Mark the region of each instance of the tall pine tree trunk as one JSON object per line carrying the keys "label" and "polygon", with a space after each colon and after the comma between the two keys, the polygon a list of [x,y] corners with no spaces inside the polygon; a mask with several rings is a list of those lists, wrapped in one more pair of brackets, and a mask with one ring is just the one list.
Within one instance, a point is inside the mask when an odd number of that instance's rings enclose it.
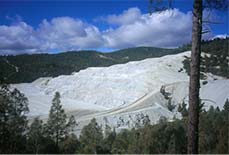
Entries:
{"label": "tall pine tree trunk", "polygon": [[188,127],[188,153],[191,154],[197,154],[198,152],[198,133],[199,113],[199,92],[200,84],[199,80],[200,76],[200,63],[201,43],[202,22],[202,0],[194,0],[193,12],[193,16],[192,37],[192,49],[191,56],[190,71],[189,100],[189,106]]}

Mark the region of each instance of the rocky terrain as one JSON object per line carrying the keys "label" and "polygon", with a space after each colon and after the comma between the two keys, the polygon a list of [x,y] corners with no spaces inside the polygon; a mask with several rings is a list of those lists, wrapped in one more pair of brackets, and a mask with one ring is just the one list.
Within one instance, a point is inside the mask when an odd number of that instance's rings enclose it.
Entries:
{"label": "rocky terrain", "polygon": [[[67,75],[62,75],[54,78],[48,77],[44,78],[40,78],[31,83],[12,84],[28,97],[30,110],[29,117],[31,119],[37,116],[45,120],[48,116],[49,110],[53,96],[56,91],[60,92],[61,96],[61,102],[67,114],[74,115],[78,124],[76,131],[77,134],[92,118],[96,118],[99,123],[105,128],[106,124],[119,130],[123,128],[128,128],[140,126],[149,119],[152,124],[156,123],[163,118],[170,120],[174,118],[181,118],[181,115],[178,111],[178,106],[184,102],[188,103],[188,85],[189,77],[183,66],[184,59],[190,56],[190,51],[172,55],[168,55],[156,58],[150,58],[139,61],[132,61],[125,64],[119,64],[108,67],[90,67],[84,70]],[[227,98],[229,98],[229,80],[225,78],[217,76],[207,73],[205,79],[201,81],[201,89],[200,94],[202,102],[204,102],[204,108],[208,109],[212,105],[216,107],[222,108]]]}

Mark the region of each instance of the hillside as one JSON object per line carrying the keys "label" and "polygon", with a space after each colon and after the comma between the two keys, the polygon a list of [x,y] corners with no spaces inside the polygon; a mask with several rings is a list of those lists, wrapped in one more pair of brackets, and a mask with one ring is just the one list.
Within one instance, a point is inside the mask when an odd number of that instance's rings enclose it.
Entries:
{"label": "hillside", "polygon": [[80,70],[90,67],[100,67],[109,66],[114,64],[118,64],[125,63],[130,61],[141,60],[146,58],[163,56],[169,54],[173,54],[180,50],[169,49],[165,49],[149,47],[139,47],[137,48],[133,48],[121,50],[115,52],[109,53],[103,53],[95,51],[76,51],[66,52],[58,54],[39,54],[29,55],[7,56],[0,56],[0,79],[4,79],[5,82],[10,83],[14,83],[31,82],[35,80],[40,77],[55,77],[59,75],[69,75],[73,72],[77,72]]}
{"label": "hillside", "polygon": [[178,48],[176,49],[167,49],[151,47],[138,47],[134,48],[130,48],[124,49],[109,53],[105,54],[115,59],[117,59],[123,61],[127,60],[129,61],[133,61],[142,60],[146,58],[151,58],[164,56],[164,55],[180,53],[181,52],[185,50],[183,50]]}
{"label": "hillside", "polygon": [[[202,73],[201,72],[201,77],[202,79],[206,78],[204,75],[204,73],[212,73],[212,74],[224,77],[229,78],[229,47],[228,49],[229,43],[229,38],[223,39],[217,39],[219,38],[209,41],[203,41],[202,44],[201,63],[201,67],[200,69]],[[190,70],[189,66],[190,62],[190,57],[185,57],[187,58],[183,61],[184,67],[187,73],[189,74]],[[190,49],[190,45],[185,46],[187,47],[182,47],[185,49]]]}
{"label": "hillside", "polygon": [[[71,114],[75,116],[78,122],[79,126],[77,126],[76,133],[78,134],[84,125],[88,124],[93,117],[104,127],[106,124],[119,130],[125,128],[131,128],[136,126],[136,124],[141,125],[144,118],[147,115],[152,123],[157,123],[160,119],[164,117],[171,121],[174,117],[178,118],[182,117],[178,111],[179,105],[184,102],[187,104],[188,98],[188,85],[189,77],[183,67],[183,61],[190,56],[190,51],[176,54],[155,58],[150,58],[139,61],[133,61],[123,64],[118,64],[107,67],[91,67],[69,75],[63,75],[53,78],[49,77],[45,78],[41,78],[31,83],[12,84],[12,87],[18,88],[29,100],[29,110],[30,108],[29,119],[39,115],[43,120],[47,119],[49,110],[53,96],[56,91],[60,92],[62,104],[68,115]],[[221,109],[229,95],[229,80],[224,78],[206,74],[207,79],[201,82],[200,97],[205,104],[204,108],[208,109],[211,105],[215,107],[217,106]]]}
{"label": "hillside", "polygon": [[[29,55],[7,56],[0,56],[0,80],[9,83],[14,83],[31,82],[41,77],[56,77],[60,75],[69,75],[73,72],[77,72],[83,69],[90,67],[103,67],[110,66],[115,64],[119,64],[126,63],[132,61],[142,60],[146,58],[150,58],[159,57],[170,54],[174,54],[189,50],[190,50],[190,45],[188,45],[175,49],[166,49],[151,47],[141,47],[124,49],[109,53],[103,53],[95,51],[74,51],[66,52],[58,54],[39,54]],[[204,41],[202,44],[202,50],[203,50],[201,71],[206,73],[207,72],[228,78],[228,65],[229,61],[228,50],[229,39],[227,38],[225,39],[217,39],[210,41]],[[183,62],[185,70],[189,73],[189,63],[190,59],[188,56]]]}

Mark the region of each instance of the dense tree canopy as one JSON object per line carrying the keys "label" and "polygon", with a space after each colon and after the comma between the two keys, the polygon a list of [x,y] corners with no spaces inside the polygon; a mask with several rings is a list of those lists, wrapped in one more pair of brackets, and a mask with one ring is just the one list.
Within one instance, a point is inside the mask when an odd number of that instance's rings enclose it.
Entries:
{"label": "dense tree canopy", "polygon": [[83,128],[81,132],[80,139],[81,146],[82,152],[82,153],[86,153],[95,154],[100,152],[102,147],[102,142],[103,138],[102,129],[97,123],[95,118],[93,118],[90,123]]}
{"label": "dense tree canopy", "polygon": [[27,128],[27,119],[26,115],[29,111],[28,106],[28,101],[26,97],[16,89],[10,89],[9,86],[5,85],[0,85],[0,153],[13,153],[17,152],[20,153],[24,153],[25,148],[25,135]]}

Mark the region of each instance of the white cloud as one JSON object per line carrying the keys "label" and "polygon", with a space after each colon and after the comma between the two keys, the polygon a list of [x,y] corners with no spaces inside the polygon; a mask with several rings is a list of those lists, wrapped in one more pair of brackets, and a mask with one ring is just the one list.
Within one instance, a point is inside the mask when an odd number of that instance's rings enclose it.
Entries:
{"label": "white cloud", "polygon": [[44,20],[42,22],[37,29],[35,29],[24,22],[18,22],[17,24],[10,26],[6,26],[4,25],[0,26],[0,54],[12,54],[33,53],[39,53],[46,52],[52,50],[74,50],[86,48],[99,48],[103,43],[103,39],[101,34],[99,30],[95,26],[88,24],[82,22],[81,20],[68,17],[57,17],[59,18],[54,18],[50,21]]}
{"label": "white cloud", "polygon": [[18,25],[6,26],[4,25],[0,26],[0,48],[1,54],[13,54],[17,51],[19,51],[21,53],[33,52],[35,50],[39,48],[40,44],[35,35],[32,27],[23,22],[20,22],[16,24]]}
{"label": "white cloud", "polygon": [[96,48],[102,45],[102,39],[101,35],[99,31],[95,26],[84,23],[81,20],[68,17],[60,17],[56,18],[53,18],[50,22],[46,20],[43,20],[43,21],[40,25],[39,29],[37,31],[39,32],[39,36],[41,39],[46,41],[44,45],[45,50],[46,49],[54,49],[69,50],[85,48]]}
{"label": "white cloud", "polygon": [[150,16],[149,14],[142,14],[138,8],[130,8],[117,15],[109,15],[101,19],[111,25],[115,24],[117,28],[109,28],[103,31],[94,25],[84,22],[79,19],[68,17],[60,17],[54,18],[49,21],[44,19],[36,29],[26,23],[21,21],[14,25],[8,26],[4,25],[0,26],[0,54],[19,54],[24,53],[47,52],[53,50],[58,50],[63,51],[68,50],[89,49],[93,49],[111,48],[116,49],[128,47],[145,46],[168,47],[175,47],[190,41],[191,25],[191,12],[185,13],[181,12],[177,9],[166,11],[159,13],[154,13]]}
{"label": "white cloud", "polygon": [[137,8],[130,8],[127,10],[123,11],[123,13],[119,15],[108,15],[107,17],[101,18],[106,21],[110,24],[121,25],[132,24],[136,21],[140,20],[141,16],[141,11]]}
{"label": "white cloud", "polygon": [[229,35],[225,34],[217,34],[219,35],[215,35],[215,36],[209,39],[213,40],[218,38],[221,39],[225,39],[229,37]]}
{"label": "white cloud", "polygon": [[190,41],[191,27],[191,14],[190,12],[186,14],[181,12],[178,9],[170,10],[158,13],[154,13],[150,16],[149,14],[143,14],[138,18],[136,19],[134,23],[121,25],[118,29],[112,29],[108,31],[104,34],[104,37],[107,41],[106,47],[119,48],[123,48],[131,46],[146,46],[169,47],[175,47],[187,42]]}

